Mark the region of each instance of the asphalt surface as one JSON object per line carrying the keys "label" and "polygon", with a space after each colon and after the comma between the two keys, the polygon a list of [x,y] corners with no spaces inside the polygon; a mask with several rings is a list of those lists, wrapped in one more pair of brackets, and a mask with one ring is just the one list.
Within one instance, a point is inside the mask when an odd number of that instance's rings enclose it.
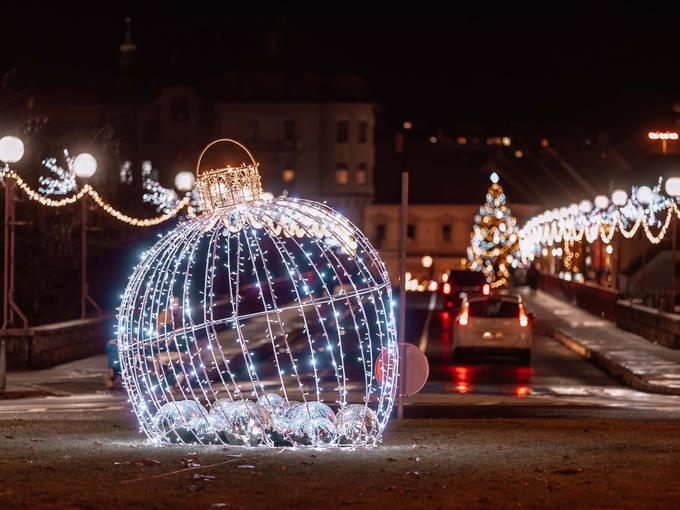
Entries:
{"label": "asphalt surface", "polygon": [[407,420],[390,424],[383,446],[367,450],[329,451],[302,449],[265,450],[215,447],[151,447],[144,442],[130,417],[103,418],[81,416],[76,420],[35,421],[31,419],[3,421],[0,439],[0,505],[3,509],[198,508],[268,509],[331,508],[404,508],[423,509],[460,508],[674,508],[680,499],[680,423],[664,421],[634,421],[511,419],[479,420]]}

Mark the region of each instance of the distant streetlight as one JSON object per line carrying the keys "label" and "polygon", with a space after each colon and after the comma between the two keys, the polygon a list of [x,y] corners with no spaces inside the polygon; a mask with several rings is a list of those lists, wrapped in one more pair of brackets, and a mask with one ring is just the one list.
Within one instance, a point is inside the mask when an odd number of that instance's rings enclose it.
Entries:
{"label": "distant streetlight", "polygon": [[430,255],[426,255],[421,258],[421,263],[424,268],[431,268],[433,264],[433,259]]}
{"label": "distant streetlight", "polygon": [[94,156],[88,153],[81,153],[75,157],[73,164],[74,172],[77,177],[86,179],[92,177],[96,173],[97,167],[97,162]]}
{"label": "distant streetlight", "polygon": [[652,199],[653,193],[650,187],[646,186],[642,186],[637,189],[636,196],[638,202],[643,205],[646,205],[650,203]]}
{"label": "distant streetlight", "polygon": [[0,161],[7,163],[16,163],[24,156],[24,144],[18,137],[12,136],[5,136],[0,139]]}
{"label": "distant streetlight", "polygon": [[174,180],[175,186],[179,191],[187,192],[192,190],[194,186],[195,180],[194,174],[188,171],[182,171],[178,172]]}
{"label": "distant streetlight", "polygon": [[609,198],[604,195],[599,195],[595,197],[594,202],[595,207],[599,209],[605,209],[608,207],[609,203]]}
{"label": "distant streetlight", "polygon": [[593,204],[590,200],[584,199],[579,204],[579,209],[582,213],[586,213],[586,214],[591,212],[593,208]]}
{"label": "distant streetlight", "polygon": [[665,189],[667,194],[672,197],[676,197],[680,195],[680,177],[672,177],[667,179],[665,185]]}
{"label": "distant streetlight", "polygon": [[675,141],[679,140],[679,133],[672,131],[650,131],[648,134],[648,139],[655,141],[661,141],[662,153],[665,154],[667,153],[667,144],[668,140]]}
{"label": "distant streetlight", "polygon": [[408,121],[404,121],[406,122],[403,122],[403,129],[408,130],[412,129],[413,125],[412,122]]}
{"label": "distant streetlight", "polygon": [[615,205],[620,207],[625,205],[628,199],[628,194],[623,190],[619,189],[612,192],[611,202]]}

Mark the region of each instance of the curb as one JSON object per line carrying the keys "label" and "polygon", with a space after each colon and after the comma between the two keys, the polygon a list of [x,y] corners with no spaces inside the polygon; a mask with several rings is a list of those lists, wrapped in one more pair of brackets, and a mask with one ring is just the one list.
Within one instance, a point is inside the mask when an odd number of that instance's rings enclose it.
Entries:
{"label": "curb", "polygon": [[594,351],[577,340],[573,337],[557,328],[552,330],[552,337],[559,341],[568,348],[594,364],[608,373],[634,389],[650,393],[673,395],[680,395],[680,389],[663,386],[649,383],[643,380],[631,371],[612,360],[602,353],[598,351]]}
{"label": "curb", "polygon": [[55,396],[55,394],[51,392],[44,390],[34,390],[8,390],[0,391],[0,400],[11,400],[29,398],[36,397]]}

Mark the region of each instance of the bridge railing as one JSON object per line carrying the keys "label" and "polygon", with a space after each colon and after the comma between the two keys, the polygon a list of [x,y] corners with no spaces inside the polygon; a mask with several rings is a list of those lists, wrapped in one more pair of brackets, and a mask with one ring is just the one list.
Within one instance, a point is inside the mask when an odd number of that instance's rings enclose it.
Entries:
{"label": "bridge railing", "polygon": [[616,306],[618,295],[618,290],[589,283],[582,283],[569,281],[547,274],[541,274],[539,283],[540,289],[560,299],[574,304],[592,313],[608,320],[616,321]]}

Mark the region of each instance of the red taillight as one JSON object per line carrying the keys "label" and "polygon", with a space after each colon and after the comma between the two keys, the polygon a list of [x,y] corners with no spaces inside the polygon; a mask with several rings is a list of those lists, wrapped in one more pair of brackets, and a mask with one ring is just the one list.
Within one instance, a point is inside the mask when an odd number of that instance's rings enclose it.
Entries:
{"label": "red taillight", "polygon": [[468,325],[469,321],[469,306],[467,302],[463,305],[462,311],[458,317],[458,324],[462,326],[464,326]]}
{"label": "red taillight", "polygon": [[515,395],[520,398],[525,397],[531,393],[530,388],[527,386],[522,385],[515,388]]}
{"label": "red taillight", "polygon": [[482,293],[485,297],[486,296],[490,295],[491,291],[491,288],[489,284],[488,283],[484,283],[482,287]]}
{"label": "red taillight", "polygon": [[458,393],[465,394],[469,392],[470,391],[470,387],[468,383],[464,382],[460,382],[456,384],[455,388]]}
{"label": "red taillight", "polygon": [[529,321],[528,317],[525,312],[524,307],[521,303],[519,306],[519,318],[520,326],[523,327],[527,327],[529,323]]}
{"label": "red taillight", "polygon": [[445,295],[449,295],[451,292],[452,288],[450,283],[447,282],[443,284],[442,289],[442,290]]}

